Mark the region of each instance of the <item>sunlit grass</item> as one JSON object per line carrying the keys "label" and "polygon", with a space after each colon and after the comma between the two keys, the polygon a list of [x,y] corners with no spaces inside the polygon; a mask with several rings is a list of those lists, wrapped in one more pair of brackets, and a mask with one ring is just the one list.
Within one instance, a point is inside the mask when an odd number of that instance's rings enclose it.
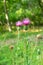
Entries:
{"label": "sunlit grass", "polygon": [[[9,33],[9,32],[6,33],[1,35],[0,38],[0,39],[2,43],[2,45],[0,45],[0,65],[43,65],[43,40],[42,39],[38,40],[35,39],[38,33],[39,34],[43,34],[43,31],[39,31],[37,32],[27,32],[26,36],[24,33],[24,32],[19,35],[21,35],[19,41],[19,43],[16,43],[18,42],[17,38],[17,34],[14,32]],[[16,42],[7,42],[7,45],[5,41],[8,41],[9,39],[12,40],[12,39],[16,41]],[[38,50],[39,48],[39,52]],[[15,36],[15,34],[16,34],[16,35]],[[0,44],[1,44],[1,43],[0,42]],[[13,47],[13,48],[12,49],[12,47]]]}

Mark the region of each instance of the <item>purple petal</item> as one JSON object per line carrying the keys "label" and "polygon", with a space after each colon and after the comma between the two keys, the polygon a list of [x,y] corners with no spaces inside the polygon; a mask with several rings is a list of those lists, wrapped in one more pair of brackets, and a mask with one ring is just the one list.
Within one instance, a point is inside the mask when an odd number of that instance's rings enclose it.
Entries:
{"label": "purple petal", "polygon": [[17,21],[19,22],[16,22],[16,26],[22,26],[22,22],[21,21]]}

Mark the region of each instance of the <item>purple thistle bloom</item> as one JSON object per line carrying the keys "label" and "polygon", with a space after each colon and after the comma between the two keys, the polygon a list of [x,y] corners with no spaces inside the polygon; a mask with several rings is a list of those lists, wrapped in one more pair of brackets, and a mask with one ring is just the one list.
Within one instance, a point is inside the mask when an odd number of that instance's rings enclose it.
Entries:
{"label": "purple thistle bloom", "polygon": [[27,18],[26,17],[23,21],[23,24],[26,25],[30,24],[30,20]]}
{"label": "purple thistle bloom", "polygon": [[22,22],[21,21],[17,21],[19,22],[16,22],[16,26],[22,26]]}

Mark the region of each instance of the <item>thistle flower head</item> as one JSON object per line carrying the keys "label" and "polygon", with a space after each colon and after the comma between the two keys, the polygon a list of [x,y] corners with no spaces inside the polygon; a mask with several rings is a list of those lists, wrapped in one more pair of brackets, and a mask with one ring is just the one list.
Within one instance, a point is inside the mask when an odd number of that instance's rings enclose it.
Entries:
{"label": "thistle flower head", "polygon": [[27,18],[26,17],[23,21],[24,26],[25,25],[29,25],[30,24],[30,20]]}
{"label": "thistle flower head", "polygon": [[21,21],[17,21],[19,22],[16,22],[16,26],[22,26],[22,22]]}

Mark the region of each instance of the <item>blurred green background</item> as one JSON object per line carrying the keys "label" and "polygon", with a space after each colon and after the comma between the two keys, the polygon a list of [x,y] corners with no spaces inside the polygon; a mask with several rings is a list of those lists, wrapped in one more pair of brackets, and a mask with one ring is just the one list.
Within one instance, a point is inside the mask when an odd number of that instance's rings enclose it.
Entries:
{"label": "blurred green background", "polygon": [[[43,0],[0,0],[0,30],[6,30],[7,27],[10,26],[10,29],[15,28],[13,26],[15,26],[15,23],[16,21],[21,20],[22,21],[24,18],[29,18],[31,20],[31,26],[43,26]],[[8,17],[8,20],[7,20]],[[6,15],[7,15],[7,16]],[[7,17],[7,18],[6,18]]]}

